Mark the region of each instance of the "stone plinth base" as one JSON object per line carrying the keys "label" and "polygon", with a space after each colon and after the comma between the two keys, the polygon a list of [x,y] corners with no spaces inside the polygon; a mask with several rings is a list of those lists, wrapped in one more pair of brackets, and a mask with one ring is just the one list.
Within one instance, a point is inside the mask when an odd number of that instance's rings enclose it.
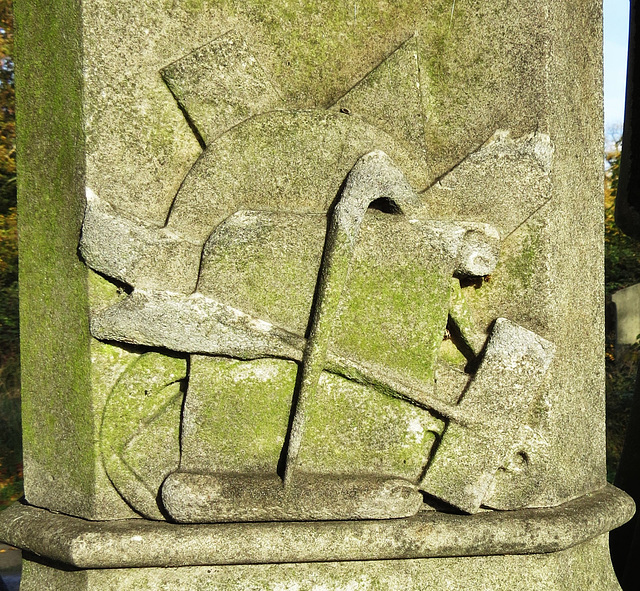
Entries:
{"label": "stone plinth base", "polygon": [[497,590],[620,590],[609,561],[607,532],[628,520],[634,512],[632,501],[625,494],[610,486],[555,508],[531,509],[464,516],[424,511],[412,518],[380,521],[216,524],[183,525],[137,520],[91,522],[19,504],[5,511],[0,519],[0,537],[26,551],[21,591],[68,591],[118,589],[146,591],[191,590],[205,591],[240,590],[298,591],[419,590],[440,591]]}
{"label": "stone plinth base", "polygon": [[596,591],[620,591],[609,561],[606,535],[569,549],[551,554],[372,561],[281,564],[206,566],[170,568],[98,569],[67,571],[25,560],[21,591],[103,591],[107,590],[150,591],[180,590],[185,591],[403,591],[423,590],[436,591],[551,591],[555,590]]}

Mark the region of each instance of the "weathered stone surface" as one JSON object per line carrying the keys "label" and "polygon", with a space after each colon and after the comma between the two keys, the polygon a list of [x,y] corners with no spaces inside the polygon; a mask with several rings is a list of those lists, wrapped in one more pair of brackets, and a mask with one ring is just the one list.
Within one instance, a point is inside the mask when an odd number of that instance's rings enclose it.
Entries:
{"label": "weathered stone surface", "polygon": [[[297,370],[293,362],[262,359],[249,362],[194,355],[191,361],[191,374],[183,417],[180,472],[171,476],[163,488],[163,501],[170,515],[180,521],[342,519],[359,515],[370,518],[383,516],[383,502],[374,507],[364,494],[378,486],[382,498],[385,482],[405,478],[405,486],[417,484],[437,434],[442,431],[443,423],[426,411],[335,375],[322,374],[317,395],[308,403],[305,433],[293,477],[292,490],[285,491],[277,472],[286,435]],[[414,513],[422,502],[420,494],[404,500]],[[348,499],[360,486],[361,507]],[[399,509],[390,503],[387,516],[399,516]],[[216,492],[223,484],[227,482],[230,492]],[[189,480],[202,483],[201,493]],[[345,491],[338,490],[344,480]],[[359,475],[360,481],[349,474]],[[214,503],[215,494],[221,498]]]}
{"label": "weathered stone surface", "polygon": [[550,462],[549,443],[544,437],[539,426],[533,427],[527,424],[523,426],[513,440],[506,457],[508,458],[494,474],[482,502],[483,507],[501,510],[514,510],[521,506],[534,507],[545,506],[546,502],[541,499],[543,495],[539,485],[548,471]]}
{"label": "weathered stone surface", "polygon": [[10,544],[28,549],[34,556],[47,556],[59,563],[81,568],[174,567],[185,565],[292,563],[430,558],[451,556],[534,555],[540,561],[541,554],[552,553],[579,545],[606,532],[631,517],[635,508],[629,496],[609,486],[555,508],[525,509],[512,512],[483,512],[472,516],[458,515],[428,510],[410,518],[393,520],[365,520],[342,522],[291,522],[182,525],[136,519],[105,522],[93,522],[50,512],[26,505],[17,504],[3,513],[2,534]]}
{"label": "weathered stone surface", "polygon": [[[300,361],[305,340],[288,331],[303,333],[311,311],[314,284],[321,256],[325,218],[317,216],[252,212],[240,212],[223,223],[205,245],[197,292],[187,297],[168,290],[163,292],[136,290],[130,297],[93,316],[92,331],[97,338],[164,347],[179,351],[230,355],[247,359],[271,354]],[[477,275],[492,271],[498,259],[498,237],[496,231],[484,224],[434,222],[373,212],[366,215],[338,313],[332,344],[339,356],[367,366],[382,368],[423,383],[427,391],[431,390],[435,361],[447,320],[452,274]],[[389,251],[381,261],[377,251],[384,244]],[[467,317],[462,333],[473,331]],[[292,296],[285,301],[279,295],[285,291]]]}
{"label": "weathered stone surface", "polygon": [[[19,239],[22,258],[19,269],[21,312],[35,321],[23,321],[21,328],[22,350],[22,394],[24,471],[26,477],[25,492],[35,503],[83,515],[92,515],[95,509],[93,494],[96,473],[95,450],[92,444],[96,429],[91,411],[90,355],[88,317],[87,270],[78,259],[73,242],[82,224],[85,146],[82,136],[82,72],[80,48],[82,34],[79,4],[66,2],[57,7],[16,4],[16,20],[29,28],[16,38],[16,59],[22,63],[17,79],[22,88],[17,94],[17,124],[22,128],[17,141],[24,158],[18,164],[19,190],[21,194]],[[47,23],[56,17],[65,22],[65,35],[49,35]],[[46,50],[54,59],[30,49],[36,47]],[[65,392],[65,397],[51,396],[50,392]]]}
{"label": "weathered stone surface", "polygon": [[[180,474],[168,478],[163,497],[170,516],[181,521],[199,521],[268,519],[269,510],[274,510],[273,519],[347,519],[359,516],[394,517],[406,515],[407,508],[398,509],[390,495],[387,515],[376,505],[365,510],[370,492],[377,489],[370,479],[362,481],[362,494],[353,488],[356,504],[348,500],[351,492],[339,495],[333,480],[326,480],[327,489],[303,487],[320,493],[307,499],[289,486],[294,473],[357,475],[387,469],[389,478],[400,478],[409,466],[392,467],[394,461],[361,462],[368,454],[355,453],[347,465],[316,462],[313,441],[304,441],[309,410],[318,404],[320,378],[326,368],[336,369],[335,356],[365,368],[377,368],[378,376],[387,371],[423,384],[410,399],[426,402],[421,391],[433,391],[435,364],[451,306],[451,275],[482,276],[494,270],[498,257],[498,233],[490,227],[471,223],[428,222],[410,216],[421,212],[422,204],[402,172],[383,151],[375,151],[361,157],[347,176],[327,222],[317,216],[294,214],[296,220],[326,228],[327,236],[314,252],[323,263],[311,267],[317,274],[313,308],[309,289],[301,309],[285,308],[299,316],[290,322],[303,332],[306,318],[311,318],[306,340],[272,324],[274,313],[266,310],[269,321],[252,317],[238,309],[196,293],[186,297],[169,290],[147,294],[137,289],[129,298],[95,315],[92,326],[94,336],[137,344],[164,346],[181,351],[229,355],[243,359],[273,356],[302,361],[294,389],[286,383],[272,387],[291,394],[284,399],[291,408],[282,442],[272,436],[269,445],[283,446],[277,466],[283,473],[285,491],[275,477],[275,461],[260,478],[246,476],[246,467],[236,477],[224,476],[224,458],[203,460],[207,453],[193,452],[212,431],[193,432],[193,421],[212,425],[217,422],[198,412],[208,392],[199,386],[195,410],[187,400]],[[289,243],[290,224],[280,228],[277,212],[270,217],[240,210],[211,235],[203,252],[203,271],[197,289],[227,299],[231,290],[215,286],[224,275],[216,264],[246,271],[252,253],[271,252],[271,244]],[[254,287],[245,300],[233,304],[255,311],[254,300],[276,301],[283,289],[265,294],[266,283],[249,276],[243,284]],[[293,231],[298,248],[286,248],[298,269],[287,278],[310,273],[295,253],[309,251],[308,235],[322,238],[317,232],[305,233],[305,223]],[[266,511],[243,499],[236,482],[255,483],[258,498],[269,497]],[[383,447],[403,446],[404,424],[400,415],[390,421],[398,424],[399,431],[383,429]],[[373,232],[364,223],[369,204],[382,200],[397,213],[374,216]],[[466,343],[469,321],[464,318],[459,290],[451,319]],[[409,480],[417,482],[430,456],[417,438],[417,463]],[[122,486],[117,488],[135,509],[143,505],[134,490],[131,499]],[[369,410],[372,418],[385,412],[384,397]],[[266,408],[272,405],[267,391],[253,403]],[[334,449],[341,437],[323,441],[319,448]],[[254,272],[271,274],[272,265],[252,265]],[[242,424],[242,417],[226,412],[225,420]],[[406,397],[382,380],[391,395]],[[316,423],[321,425],[329,414],[316,413]],[[304,444],[306,459],[302,468],[299,451]],[[207,502],[212,495],[227,499],[219,503]],[[193,478],[204,487],[199,494],[191,482]],[[130,245],[128,234],[113,238]],[[352,385],[353,395],[360,395],[364,388]],[[236,497],[239,507],[235,513],[229,506]],[[390,253],[380,260],[381,245]],[[367,229],[368,238],[360,240],[361,229]],[[232,272],[229,283],[239,280]],[[223,446],[234,458],[238,454]],[[469,485],[463,478],[457,486]],[[241,389],[250,385],[240,380]],[[341,374],[353,377],[349,369]]]}
{"label": "weathered stone surface", "polygon": [[461,163],[428,189],[423,196],[430,207],[429,211],[446,219],[481,220],[497,227],[503,240],[552,198],[552,180],[551,175],[554,151],[554,145],[548,134],[539,132],[515,138],[507,131],[499,130],[477,150],[469,154]]}
{"label": "weathered stone surface", "polygon": [[[619,589],[607,554],[609,546],[604,536],[564,551],[534,556],[492,556],[380,561],[185,567],[180,568],[104,569],[64,572],[36,562],[26,562],[25,567],[26,591],[39,591],[43,589],[74,591],[97,591],[121,585],[136,591],[158,591],[175,588],[191,591],[231,591],[298,589],[302,591],[368,589],[421,591],[425,589],[437,591],[544,591],[555,588],[570,591],[615,591]],[[583,572],[586,564],[591,571],[588,576]]]}
{"label": "weathered stone surface", "polygon": [[122,342],[168,348],[175,351],[220,354],[249,359],[258,357],[271,356],[300,359],[304,338],[277,327],[268,322],[253,317],[235,308],[197,293],[186,295],[172,292],[135,290],[132,295],[119,303],[98,313],[92,320],[92,332],[97,338]]}
{"label": "weathered stone surface", "polygon": [[292,476],[298,471],[303,474],[353,474],[401,478],[417,484],[433,447],[443,428],[443,422],[431,412],[368,386],[357,384],[339,375],[323,373],[320,378],[317,398],[310,399],[307,408],[306,423],[299,453]]}
{"label": "weathered stone surface", "polygon": [[152,287],[160,281],[166,289],[182,293],[191,293],[195,288],[202,247],[166,230],[119,216],[109,204],[99,199],[91,190],[87,188],[87,205],[84,218],[80,250],[84,260],[89,262],[94,270],[105,274],[114,279],[139,288]]}
{"label": "weathered stone surface", "polygon": [[221,221],[237,210],[281,210],[293,212],[326,212],[336,197],[345,179],[360,157],[375,150],[383,150],[403,172],[415,189],[426,187],[422,163],[396,139],[357,116],[332,111],[306,110],[302,111],[275,111],[256,116],[233,128],[208,147],[186,177],[177,194],[166,227],[193,240],[203,242]]}
{"label": "weathered stone surface", "polygon": [[422,495],[414,484],[404,480],[374,476],[352,476],[348,474],[333,476],[297,473],[289,476],[284,482],[277,474],[202,474],[177,471],[168,476],[162,488],[162,498],[164,506],[171,517],[181,523],[256,521],[306,521],[388,519],[413,516],[423,505]]}
{"label": "weathered stone surface", "polygon": [[182,381],[186,378],[186,360],[168,357],[154,353],[147,353],[130,365],[120,376],[113,388],[105,406],[100,434],[102,458],[107,473],[114,486],[131,507],[146,517],[154,519],[164,519],[157,501],[157,491],[167,475],[177,469],[180,457],[179,440],[179,429],[183,395]]}
{"label": "weathered stone surface", "polygon": [[[358,1],[357,6],[328,2],[248,2],[83,0],[60,0],[54,9],[42,0],[17,3],[19,166],[26,495],[30,503],[90,519],[121,519],[137,512],[160,519],[162,510],[154,496],[165,474],[189,475],[176,465],[182,380],[164,379],[176,362],[194,389],[191,421],[216,409],[194,360],[215,355],[231,356],[237,367],[287,366],[285,383],[278,384],[274,428],[259,462],[272,466],[282,436],[281,460],[293,420],[285,402],[301,394],[294,384],[300,365],[313,368],[313,387],[289,483],[304,466],[328,479],[341,471],[365,479],[376,473],[412,482],[446,422],[439,452],[447,451],[447,435],[477,433],[476,414],[465,407],[490,367],[491,342],[484,346],[496,318],[505,318],[556,346],[557,354],[535,393],[530,387],[514,421],[489,426],[505,445],[486,454],[484,505],[500,509],[582,502],[604,485],[601,250],[600,7],[598,0],[483,2]],[[313,525],[304,538],[288,538],[290,546],[316,550],[335,544],[363,543],[358,555],[318,554],[321,564],[265,565],[265,556],[235,558],[253,565],[202,565],[193,555],[164,570],[162,564],[69,571],[51,566],[64,525],[59,521],[25,533],[23,547],[44,535],[48,565],[30,560],[25,571],[25,588],[308,588],[561,589],[618,588],[610,575],[604,539],[591,539],[618,522],[580,505],[543,532],[517,511],[460,516],[431,511],[434,522],[401,532],[408,520]],[[365,216],[346,272],[327,315],[313,300],[324,288],[321,260],[324,236],[353,166],[371,151],[384,151],[419,196],[420,207],[402,216],[383,198]],[[150,548],[130,524],[182,532],[178,549],[189,548],[214,525],[184,526],[140,519],[126,521],[122,539],[104,522],[78,547],[99,549],[104,557],[122,541]],[[579,546],[559,553],[463,558],[460,553],[546,552],[527,535],[566,540],[566,531],[580,532]],[[427,532],[446,547],[448,559],[410,555],[414,541]],[[103,276],[88,271],[76,253],[85,194],[94,195],[85,214],[84,262]],[[375,537],[384,526],[394,528],[391,555],[376,555]],[[433,525],[443,519],[465,525],[468,544]],[[621,520],[629,511],[610,496],[602,501]],[[256,394],[255,412],[269,409],[267,388]],[[444,492],[457,502],[460,482],[454,479]],[[326,405],[340,416],[333,425],[322,421]],[[427,436],[409,439],[415,417]],[[261,524],[280,536],[292,524]],[[376,530],[370,537],[350,536],[359,527]],[[209,479],[216,469],[194,454]],[[489,414],[497,403],[476,395]],[[165,456],[140,453],[144,447],[168,451]],[[511,524],[498,533],[484,522]],[[247,529],[231,524],[222,537]],[[236,536],[236,548],[256,551]],[[203,421],[196,437],[212,433]],[[400,448],[409,441],[406,467]],[[244,247],[255,253],[241,264]]]}
{"label": "weathered stone surface", "polygon": [[612,299],[616,307],[616,344],[619,346],[628,346],[636,343],[640,334],[640,285],[636,284],[627,288],[619,290],[612,295]]}
{"label": "weathered stone surface", "polygon": [[[181,469],[194,472],[247,473],[276,473],[286,433],[297,370],[296,364],[287,361],[262,359],[249,362],[194,355],[191,361],[192,372],[184,411]],[[408,480],[416,480],[420,475],[436,434],[442,430],[442,423],[427,412],[335,375],[323,373],[319,395],[310,405],[307,435],[301,453],[301,469],[303,473],[346,474],[350,471],[362,474],[397,475]],[[353,430],[353,424],[360,424],[361,429]]]}
{"label": "weathered stone surface", "polygon": [[424,123],[425,114],[423,107],[418,58],[418,39],[415,34],[336,102],[332,109],[350,114],[359,115],[382,130],[403,141],[414,154],[423,158],[424,164],[428,166],[427,150]]}
{"label": "weathered stone surface", "polygon": [[207,145],[224,132],[254,115],[273,110],[284,104],[271,80],[252,54],[245,40],[235,31],[229,31],[224,35],[164,68],[162,72],[163,79],[171,90],[181,108]]}
{"label": "weathered stone surface", "polygon": [[295,386],[297,367],[293,362],[277,359],[259,359],[247,362],[221,357],[194,355],[191,359],[191,373],[187,397],[185,401],[181,448],[182,452],[180,467],[183,471],[201,473],[276,474],[282,447],[286,434],[291,400]]}
{"label": "weathered stone surface", "polygon": [[[205,246],[198,285],[198,292],[225,302],[254,316],[302,335],[308,324],[327,226],[326,216],[267,212],[239,212],[229,218],[216,229]],[[486,258],[490,269],[497,263],[499,248],[498,233],[488,225],[471,223],[457,224],[392,216],[371,209],[366,215],[354,256],[353,268],[345,289],[345,311],[363,301],[370,301],[375,308],[362,310],[355,328],[346,328],[347,320],[338,320],[343,326],[336,329],[338,335],[345,331],[352,335],[354,330],[362,330],[363,316],[388,315],[387,326],[396,325],[399,332],[408,333],[407,328],[416,321],[415,314],[402,313],[402,303],[393,304],[391,293],[399,294],[395,283],[403,283],[404,299],[412,305],[426,308],[434,305],[420,300],[428,282],[432,290],[447,292],[449,285],[437,286],[437,275],[452,274],[459,269],[483,274],[488,268],[467,269],[473,258],[462,256],[474,238],[481,237],[483,241],[468,251]],[[381,245],[385,245],[386,257],[384,261],[376,260]],[[381,285],[388,285],[389,294],[377,294]],[[442,295],[442,301],[446,304],[447,295]],[[373,276],[367,281],[365,272]]]}
{"label": "weathered stone surface", "polygon": [[[302,333],[309,318],[326,223],[323,217],[240,212],[227,220],[210,239],[205,249],[197,292],[188,296],[170,291],[135,290],[129,298],[97,313],[92,320],[92,333],[102,339],[165,347],[178,351],[236,355],[242,357],[270,354],[299,360],[294,348],[303,340],[288,331]],[[492,269],[497,262],[498,238],[494,229],[482,224],[456,224],[399,218],[371,212],[365,221],[336,328],[336,347],[346,354],[363,356],[362,345],[370,363],[388,362],[400,370],[414,362],[422,367],[413,371],[414,377],[429,380],[429,361],[406,358],[391,359],[395,346],[383,343],[390,338],[388,329],[395,324],[394,338],[398,340],[414,339],[401,346],[408,352],[419,348],[432,357],[440,343],[446,320],[451,275],[458,271],[465,274],[481,274]],[[380,244],[387,244],[390,250],[384,260],[377,260]],[[286,305],[280,294],[289,287],[288,280],[292,282],[290,302]],[[385,361],[374,348],[379,345],[390,350]],[[373,332],[381,319],[387,329],[373,338]],[[421,331],[409,330],[416,322],[425,324]],[[363,326],[369,325],[368,341],[362,336]],[[361,301],[369,301],[369,308],[362,309]],[[425,310],[423,314],[416,314],[416,305]],[[423,344],[426,334],[432,343]],[[387,292],[379,290],[381,285],[387,285]],[[301,256],[286,256],[302,251]],[[422,297],[430,291],[430,300]],[[290,343],[285,349],[280,341]]]}
{"label": "weathered stone surface", "polygon": [[[421,489],[467,512],[474,513],[479,509],[497,469],[504,464],[514,438],[528,414],[536,392],[553,359],[555,346],[537,335],[505,319],[498,318],[488,341],[481,365],[458,406],[475,414],[478,423],[467,427],[451,424],[447,426],[439,446],[426,472]],[[522,461],[526,464],[528,460],[524,455]]]}

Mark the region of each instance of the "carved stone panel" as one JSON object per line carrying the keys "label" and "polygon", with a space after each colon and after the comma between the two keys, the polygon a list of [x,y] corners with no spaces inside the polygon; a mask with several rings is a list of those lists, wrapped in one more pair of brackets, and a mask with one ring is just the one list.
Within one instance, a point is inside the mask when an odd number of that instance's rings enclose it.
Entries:
{"label": "carved stone panel", "polygon": [[[137,0],[17,1],[20,138],[22,360],[26,502],[0,521],[0,534],[30,551],[25,588],[91,589],[127,580],[147,591],[157,587],[239,588],[244,577],[267,590],[285,584],[311,590],[330,583],[337,589],[422,588],[427,572],[436,589],[517,588],[523,584],[582,590],[587,578],[614,590],[601,536],[631,515],[623,495],[605,487],[600,249],[599,6],[595,1],[323,1]],[[562,551],[574,561],[587,553],[594,575],[561,580],[532,566]]]}
{"label": "carved stone panel", "polygon": [[[512,460],[514,436],[522,434],[555,351],[552,343],[509,320],[494,317],[485,328],[474,321],[462,286],[491,276],[499,262],[500,242],[550,199],[545,182],[554,148],[541,133],[516,141],[501,132],[432,188],[425,191],[425,157],[416,38],[407,40],[329,110],[286,110],[241,35],[233,31],[164,68],[161,73],[205,149],[183,181],[163,227],[154,227],[118,213],[91,190],[84,219],[81,252],[89,267],[134,288],[126,298],[93,314],[91,324],[94,337],[189,354],[186,395],[180,421],[180,451],[174,469],[134,470],[146,454],[137,437],[112,445],[113,417],[104,415],[103,443],[137,475],[139,492],[118,475],[121,463],[105,460],[105,469],[128,505],[145,516],[189,522],[376,518],[410,516],[422,506],[422,493],[473,514],[486,502],[499,506],[504,473]],[[495,160],[519,173],[516,188],[526,196],[519,211],[504,215],[484,169]],[[444,220],[429,198],[468,183],[466,176],[484,183],[486,191],[470,197],[478,211],[460,211],[463,221]],[[384,103],[406,102],[405,121],[400,125],[384,119],[374,107],[377,96]],[[158,419],[149,411],[139,418],[147,442]],[[527,505],[536,491],[528,489],[509,505]],[[525,476],[530,455],[519,451]],[[497,223],[497,228],[483,223],[483,215]]]}

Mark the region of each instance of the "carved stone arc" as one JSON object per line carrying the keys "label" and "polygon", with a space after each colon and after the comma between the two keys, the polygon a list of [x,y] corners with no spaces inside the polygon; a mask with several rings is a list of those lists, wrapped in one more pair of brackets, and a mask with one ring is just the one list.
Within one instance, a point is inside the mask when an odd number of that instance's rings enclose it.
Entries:
{"label": "carved stone arc", "polygon": [[181,381],[186,378],[186,360],[148,352],[130,365],[120,377],[110,395],[104,410],[100,438],[102,457],[105,469],[114,486],[132,508],[147,518],[163,520],[163,515],[157,503],[157,491],[167,475],[178,467],[179,461],[179,426],[183,396]]}

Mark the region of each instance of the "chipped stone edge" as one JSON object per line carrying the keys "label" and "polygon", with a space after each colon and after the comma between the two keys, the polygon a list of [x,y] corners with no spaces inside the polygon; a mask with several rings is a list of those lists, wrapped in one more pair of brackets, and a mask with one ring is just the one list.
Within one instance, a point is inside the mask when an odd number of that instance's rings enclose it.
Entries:
{"label": "chipped stone edge", "polygon": [[80,569],[105,568],[160,567],[379,560],[442,557],[540,554],[560,551],[578,545],[624,524],[633,516],[635,509],[632,498],[610,484],[603,488],[553,508],[526,509],[514,511],[489,511],[470,516],[423,511],[413,517],[380,521],[253,523],[182,525],[134,519],[117,521],[95,522],[52,512],[18,502],[0,514],[0,539],[35,555]]}

